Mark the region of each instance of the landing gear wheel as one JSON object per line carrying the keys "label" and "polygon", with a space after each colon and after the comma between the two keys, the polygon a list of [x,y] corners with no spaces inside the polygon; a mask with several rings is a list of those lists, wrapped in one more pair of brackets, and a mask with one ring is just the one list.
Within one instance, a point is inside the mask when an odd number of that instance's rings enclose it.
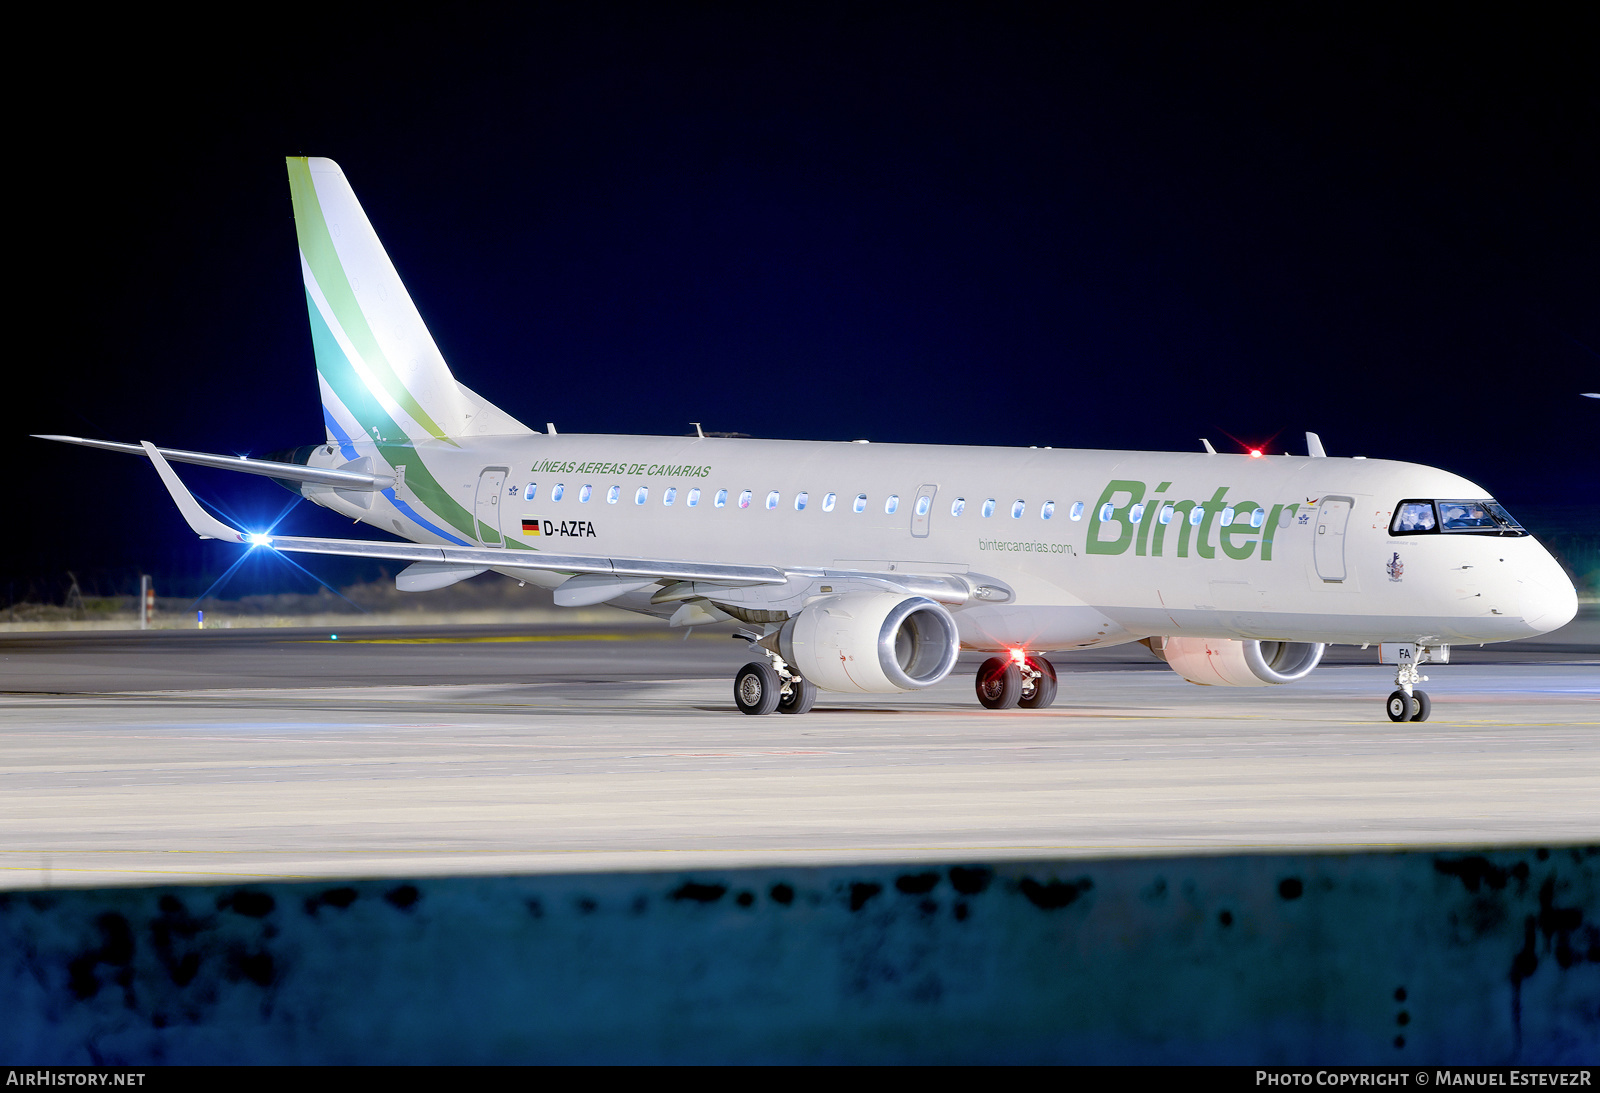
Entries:
{"label": "landing gear wheel", "polygon": [[1386,711],[1390,720],[1394,722],[1405,722],[1411,720],[1417,711],[1417,703],[1403,691],[1395,690],[1388,698],[1386,704]]}
{"label": "landing gear wheel", "polygon": [[790,681],[788,693],[781,695],[777,705],[778,712],[785,714],[802,714],[810,711],[819,693],[818,687],[802,677],[795,677]]}
{"label": "landing gear wheel", "polygon": [[1431,703],[1427,693],[1416,689],[1412,694],[1415,710],[1410,721],[1417,722],[1423,722],[1427,720],[1431,712]]}
{"label": "landing gear wheel", "polygon": [[767,661],[747,663],[737,674],[734,687],[735,702],[741,712],[750,715],[767,715],[777,708],[780,696],[780,686],[777,673]]}
{"label": "landing gear wheel", "polygon": [[1041,674],[1029,684],[1024,684],[1023,691],[1018,703],[1020,707],[1030,709],[1041,709],[1049,707],[1055,700],[1057,693],[1057,679],[1056,672],[1051,662],[1041,657],[1028,657],[1027,666]]}
{"label": "landing gear wheel", "polygon": [[988,709],[1008,709],[1016,706],[1022,695],[1022,679],[1020,669],[1010,657],[992,657],[979,668],[976,679],[976,693],[981,704]]}

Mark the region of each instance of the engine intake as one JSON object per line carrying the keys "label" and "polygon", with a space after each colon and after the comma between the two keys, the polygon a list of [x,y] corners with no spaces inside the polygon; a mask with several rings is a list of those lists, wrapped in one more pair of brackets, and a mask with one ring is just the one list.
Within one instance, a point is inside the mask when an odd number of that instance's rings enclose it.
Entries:
{"label": "engine intake", "polygon": [[1262,686],[1288,683],[1305,677],[1319,664],[1325,649],[1325,644],[1270,641],[1176,637],[1145,639],[1144,643],[1158,657],[1189,682],[1204,685],[1241,686]]}
{"label": "engine intake", "polygon": [[786,623],[776,636],[779,654],[805,678],[825,690],[861,693],[891,693],[925,688],[943,680],[954,667],[960,648],[956,624],[946,607],[926,597],[887,592],[866,591],[837,594],[814,601]]}

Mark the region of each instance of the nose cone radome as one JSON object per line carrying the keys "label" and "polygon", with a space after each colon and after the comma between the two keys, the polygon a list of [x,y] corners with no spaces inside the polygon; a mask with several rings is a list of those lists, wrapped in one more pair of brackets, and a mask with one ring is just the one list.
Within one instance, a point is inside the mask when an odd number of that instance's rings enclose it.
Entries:
{"label": "nose cone radome", "polygon": [[1521,612],[1524,622],[1537,633],[1547,633],[1563,627],[1576,616],[1578,604],[1575,587],[1555,559],[1541,548],[1539,554],[1521,577]]}

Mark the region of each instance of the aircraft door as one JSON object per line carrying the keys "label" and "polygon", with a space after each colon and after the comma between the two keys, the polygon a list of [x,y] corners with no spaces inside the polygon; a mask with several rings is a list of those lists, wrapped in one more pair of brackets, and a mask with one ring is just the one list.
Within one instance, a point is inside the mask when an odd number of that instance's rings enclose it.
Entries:
{"label": "aircraft door", "polygon": [[1313,553],[1316,570],[1324,582],[1337,583],[1346,580],[1345,542],[1348,520],[1352,510],[1354,499],[1346,496],[1324,496],[1317,510]]}
{"label": "aircraft door", "polygon": [[911,533],[914,537],[927,537],[929,533],[933,501],[938,489],[937,485],[927,484],[921,486],[913,502],[912,510]]}
{"label": "aircraft door", "polygon": [[500,514],[503,507],[500,503],[508,468],[485,468],[480,475],[476,496],[475,513],[479,540],[485,547],[503,547],[503,540],[501,531]]}

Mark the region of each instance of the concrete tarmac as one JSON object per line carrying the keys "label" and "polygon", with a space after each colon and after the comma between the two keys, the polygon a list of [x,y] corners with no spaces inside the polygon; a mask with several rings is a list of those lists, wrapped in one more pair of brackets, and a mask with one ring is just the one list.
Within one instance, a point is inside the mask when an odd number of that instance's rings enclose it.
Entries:
{"label": "concrete tarmac", "polygon": [[973,655],[943,685],[904,696],[826,696],[808,716],[741,717],[731,703],[731,676],[749,653],[724,633],[545,629],[364,630],[332,641],[327,632],[237,631],[10,635],[0,646],[0,888],[468,873],[1208,852],[1300,848],[1394,848],[1600,841],[1600,621],[1589,607],[1569,629],[1536,642],[1456,650],[1455,664],[1429,667],[1432,720],[1395,726],[1380,709],[1394,672],[1371,663],[1374,652],[1338,648],[1306,682],[1252,690],[1190,686],[1137,646],[1053,657],[1063,681],[1050,711],[984,712],[972,697]]}

